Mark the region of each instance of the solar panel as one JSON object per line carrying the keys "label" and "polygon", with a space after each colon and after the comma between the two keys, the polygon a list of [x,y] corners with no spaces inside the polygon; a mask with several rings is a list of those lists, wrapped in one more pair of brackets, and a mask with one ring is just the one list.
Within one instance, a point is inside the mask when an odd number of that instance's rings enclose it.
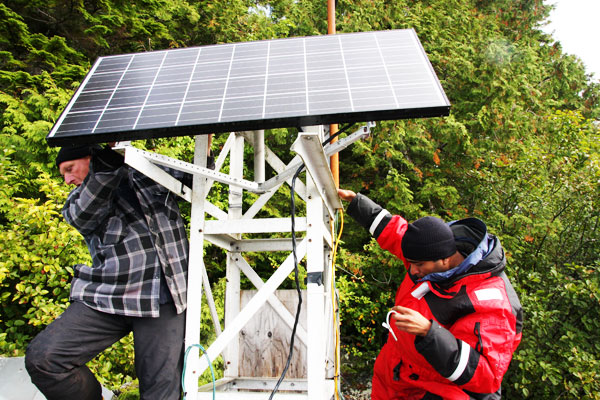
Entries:
{"label": "solar panel", "polygon": [[47,137],[48,144],[55,146],[78,143],[93,143],[235,131],[437,116],[448,115],[450,104],[413,29],[279,39],[205,46],[102,57],[97,60]]}

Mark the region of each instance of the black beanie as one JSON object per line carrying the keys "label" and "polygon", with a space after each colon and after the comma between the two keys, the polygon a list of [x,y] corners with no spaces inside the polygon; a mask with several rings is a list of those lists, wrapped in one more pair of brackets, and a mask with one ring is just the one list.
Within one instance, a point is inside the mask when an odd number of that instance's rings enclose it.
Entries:
{"label": "black beanie", "polygon": [[452,231],[446,223],[440,219],[435,217],[423,217],[409,224],[401,243],[402,251],[405,258],[417,261],[432,261],[446,258],[454,254],[457,250],[454,237]]}
{"label": "black beanie", "polygon": [[99,149],[100,147],[96,145],[81,145],[77,146],[65,146],[60,149],[56,158],[56,162],[57,168],[63,162],[77,159],[92,155],[93,149],[97,148]]}

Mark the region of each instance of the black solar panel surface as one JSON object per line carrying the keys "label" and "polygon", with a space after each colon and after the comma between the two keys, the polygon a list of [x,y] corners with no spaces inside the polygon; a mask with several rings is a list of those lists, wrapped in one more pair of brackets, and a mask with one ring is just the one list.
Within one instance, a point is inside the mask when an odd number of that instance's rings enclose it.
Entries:
{"label": "black solar panel surface", "polygon": [[450,105],[419,41],[414,30],[393,30],[271,40],[207,46],[111,56],[99,58],[47,137],[49,144],[90,143],[247,130],[335,123],[358,122],[448,115]]}

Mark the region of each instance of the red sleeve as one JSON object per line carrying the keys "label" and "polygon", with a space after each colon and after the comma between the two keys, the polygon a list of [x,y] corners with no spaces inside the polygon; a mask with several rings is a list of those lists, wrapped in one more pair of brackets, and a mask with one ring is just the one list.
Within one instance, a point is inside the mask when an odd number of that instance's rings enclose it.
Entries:
{"label": "red sleeve", "polygon": [[377,239],[377,241],[381,248],[387,250],[402,260],[406,267],[407,263],[402,254],[401,241],[407,229],[408,224],[406,220],[400,216],[393,215]]}

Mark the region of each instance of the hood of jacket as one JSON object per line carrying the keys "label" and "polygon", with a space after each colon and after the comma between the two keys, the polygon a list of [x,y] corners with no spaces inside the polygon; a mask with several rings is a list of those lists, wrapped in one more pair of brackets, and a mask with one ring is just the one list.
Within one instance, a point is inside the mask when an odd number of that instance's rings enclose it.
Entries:
{"label": "hood of jacket", "polygon": [[448,224],[454,235],[459,250],[466,248],[473,249],[465,257],[464,261],[458,266],[447,271],[431,273],[418,281],[445,282],[454,281],[468,275],[487,273],[497,274],[503,270],[506,264],[506,258],[502,247],[498,238],[492,235],[487,232],[487,227],[484,222],[476,218],[469,218],[450,222]]}

